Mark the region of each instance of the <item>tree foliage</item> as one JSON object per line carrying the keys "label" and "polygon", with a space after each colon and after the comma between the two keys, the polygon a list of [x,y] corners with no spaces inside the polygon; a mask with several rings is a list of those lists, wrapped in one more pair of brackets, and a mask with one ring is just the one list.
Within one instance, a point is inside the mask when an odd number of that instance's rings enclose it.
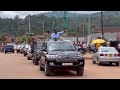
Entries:
{"label": "tree foliage", "polygon": [[[60,31],[64,29],[63,26],[64,23],[63,12],[61,12],[60,17],[58,13],[57,15],[59,16],[55,17],[51,16],[42,14],[39,14],[30,16],[30,21],[31,25],[30,27],[31,33],[39,34],[43,34],[43,31],[47,31],[48,29],[52,34],[53,30],[53,19],[55,24],[54,23],[55,28],[59,30]],[[13,19],[11,18],[0,18],[0,37],[3,38],[3,35],[9,35],[22,36],[26,34],[29,30],[29,19],[28,21],[29,16],[27,16],[23,19],[19,18],[19,17],[17,14]],[[77,20],[76,22],[74,15],[76,14],[74,13],[67,16],[67,27],[69,30],[69,31],[68,35],[73,36],[79,35],[80,36],[87,35],[88,33],[88,19],[87,14],[85,15],[81,15],[81,14],[77,16]],[[110,11],[108,12],[104,12],[103,15],[103,23],[104,27],[120,27],[120,11]],[[101,27],[101,22],[100,13],[94,13],[96,14],[91,14],[91,31],[93,27]],[[43,19],[44,21],[44,28],[43,25]],[[83,26],[84,24],[84,28]]]}

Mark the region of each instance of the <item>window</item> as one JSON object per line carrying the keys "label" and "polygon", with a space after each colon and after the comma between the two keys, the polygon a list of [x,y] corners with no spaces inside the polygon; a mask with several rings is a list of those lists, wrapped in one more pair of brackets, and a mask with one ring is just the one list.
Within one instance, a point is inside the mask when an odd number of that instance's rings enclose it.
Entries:
{"label": "window", "polygon": [[117,52],[117,50],[113,47],[103,47],[102,49],[101,47],[101,52]]}

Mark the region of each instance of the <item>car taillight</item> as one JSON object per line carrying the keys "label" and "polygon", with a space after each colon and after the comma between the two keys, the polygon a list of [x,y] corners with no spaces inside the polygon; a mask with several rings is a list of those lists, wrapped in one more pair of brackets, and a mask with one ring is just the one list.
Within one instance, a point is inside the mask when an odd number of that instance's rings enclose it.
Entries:
{"label": "car taillight", "polygon": [[100,56],[104,56],[104,54],[100,54]]}
{"label": "car taillight", "polygon": [[120,57],[120,54],[118,54],[116,55]]}

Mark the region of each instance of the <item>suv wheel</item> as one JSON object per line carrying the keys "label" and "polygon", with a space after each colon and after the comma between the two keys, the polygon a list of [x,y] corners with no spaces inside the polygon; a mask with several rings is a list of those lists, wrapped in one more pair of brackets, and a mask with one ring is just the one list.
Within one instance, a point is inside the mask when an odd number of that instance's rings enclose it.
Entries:
{"label": "suv wheel", "polygon": [[40,71],[44,71],[44,69],[41,65],[41,59],[39,59],[39,69]]}
{"label": "suv wheel", "polygon": [[119,62],[118,63],[117,61],[116,66],[119,66]]}
{"label": "suv wheel", "polygon": [[5,55],[7,53],[5,50]]}
{"label": "suv wheel", "polygon": [[17,52],[18,53],[19,53],[18,49]]}
{"label": "suv wheel", "polygon": [[30,56],[29,58],[28,56],[28,60],[31,60]]}
{"label": "suv wheel", "polygon": [[35,65],[39,65],[38,60],[39,59],[34,58],[33,60]]}
{"label": "suv wheel", "polygon": [[24,56],[26,56],[26,53],[24,53]]}
{"label": "suv wheel", "polygon": [[51,76],[51,71],[48,65],[48,63],[49,62],[45,61],[45,65],[44,68],[46,77],[47,76]]}
{"label": "suv wheel", "polygon": [[83,76],[84,71],[84,67],[80,67],[77,71],[77,75],[79,76]]}

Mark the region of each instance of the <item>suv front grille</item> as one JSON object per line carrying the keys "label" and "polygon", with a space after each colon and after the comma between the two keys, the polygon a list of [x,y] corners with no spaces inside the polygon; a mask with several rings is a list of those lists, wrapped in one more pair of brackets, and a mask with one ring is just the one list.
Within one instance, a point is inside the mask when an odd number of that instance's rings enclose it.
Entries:
{"label": "suv front grille", "polygon": [[76,61],[77,60],[77,56],[73,55],[58,55],[57,60],[58,61]]}

